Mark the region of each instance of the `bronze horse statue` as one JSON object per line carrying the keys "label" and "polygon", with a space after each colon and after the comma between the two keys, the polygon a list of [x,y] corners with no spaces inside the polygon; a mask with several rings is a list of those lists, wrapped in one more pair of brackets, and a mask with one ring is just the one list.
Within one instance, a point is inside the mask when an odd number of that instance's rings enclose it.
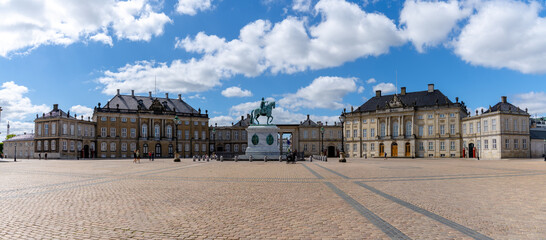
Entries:
{"label": "bronze horse statue", "polygon": [[267,117],[266,124],[270,124],[273,120],[272,111],[275,107],[275,102],[269,102],[271,103],[264,104],[263,107],[257,108],[252,111],[251,112],[251,124],[255,123],[253,122],[255,121],[258,125],[259,123],[258,118],[261,116],[265,116]]}

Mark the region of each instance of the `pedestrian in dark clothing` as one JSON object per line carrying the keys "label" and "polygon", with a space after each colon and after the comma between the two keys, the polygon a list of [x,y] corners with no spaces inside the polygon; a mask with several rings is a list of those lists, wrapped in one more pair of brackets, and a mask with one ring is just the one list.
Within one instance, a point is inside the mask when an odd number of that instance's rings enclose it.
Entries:
{"label": "pedestrian in dark clothing", "polygon": [[39,160],[41,160],[41,153],[39,153]]}
{"label": "pedestrian in dark clothing", "polygon": [[154,157],[155,153],[153,152],[152,152],[151,157],[151,161],[154,161],[155,155]]}
{"label": "pedestrian in dark clothing", "polygon": [[46,152],[44,156],[46,157],[43,159],[47,160],[47,153]]}

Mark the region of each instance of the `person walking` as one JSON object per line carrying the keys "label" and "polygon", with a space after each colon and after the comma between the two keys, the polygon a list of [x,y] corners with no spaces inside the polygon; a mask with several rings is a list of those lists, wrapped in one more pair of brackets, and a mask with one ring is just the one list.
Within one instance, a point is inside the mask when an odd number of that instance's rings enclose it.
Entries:
{"label": "person walking", "polygon": [[44,156],[44,160],[47,160],[47,153],[45,153]]}
{"label": "person walking", "polygon": [[148,153],[149,161],[152,161],[152,152],[150,152]]}
{"label": "person walking", "polygon": [[133,163],[136,163],[137,161],[137,152],[136,149],[133,153],[134,158]]}
{"label": "person walking", "polygon": [[39,160],[41,160],[41,153],[39,153]]}
{"label": "person walking", "polygon": [[155,152],[152,152],[151,157],[151,161],[154,161],[155,159]]}
{"label": "person walking", "polygon": [[138,149],[136,152],[137,159],[137,163],[140,163],[140,153]]}
{"label": "person walking", "polygon": [[386,161],[387,159],[387,153],[385,151],[384,155]]}

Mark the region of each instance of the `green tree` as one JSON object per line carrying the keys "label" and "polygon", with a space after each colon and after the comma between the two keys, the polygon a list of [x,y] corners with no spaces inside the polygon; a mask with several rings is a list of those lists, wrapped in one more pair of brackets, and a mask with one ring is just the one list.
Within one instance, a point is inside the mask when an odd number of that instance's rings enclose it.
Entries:
{"label": "green tree", "polygon": [[9,134],[11,135],[7,135],[5,140],[7,140],[17,135],[13,134]]}
{"label": "green tree", "polygon": [[3,142],[1,142],[0,145],[0,153],[3,153]]}

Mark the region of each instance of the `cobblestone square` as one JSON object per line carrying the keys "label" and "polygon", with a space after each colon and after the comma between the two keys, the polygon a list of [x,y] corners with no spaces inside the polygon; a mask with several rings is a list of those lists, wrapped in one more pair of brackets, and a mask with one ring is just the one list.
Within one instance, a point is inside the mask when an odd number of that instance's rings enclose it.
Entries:
{"label": "cobblestone square", "polygon": [[539,160],[493,160],[481,161],[460,159],[348,159],[348,163],[339,163],[335,158],[327,162],[299,162],[295,164],[274,161],[266,162],[193,162],[190,158],[176,164],[172,159],[141,160],[141,164],[133,164],[131,159],[109,160],[24,160],[16,162],[0,162],[0,239],[546,239],[546,163]]}

